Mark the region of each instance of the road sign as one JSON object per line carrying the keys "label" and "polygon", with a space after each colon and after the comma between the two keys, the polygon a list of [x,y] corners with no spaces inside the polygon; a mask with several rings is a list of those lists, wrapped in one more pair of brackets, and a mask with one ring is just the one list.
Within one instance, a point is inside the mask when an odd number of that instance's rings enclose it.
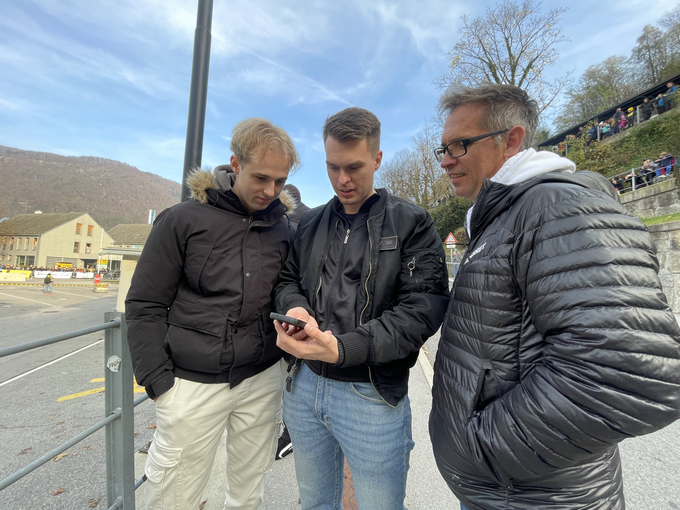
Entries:
{"label": "road sign", "polygon": [[452,233],[449,233],[445,241],[445,242],[448,246],[450,244],[454,245],[457,244],[457,240],[455,238]]}

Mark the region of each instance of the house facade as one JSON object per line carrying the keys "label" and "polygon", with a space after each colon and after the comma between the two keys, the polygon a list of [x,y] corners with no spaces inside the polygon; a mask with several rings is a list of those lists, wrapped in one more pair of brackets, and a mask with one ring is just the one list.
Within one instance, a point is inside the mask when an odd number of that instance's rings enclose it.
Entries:
{"label": "house facade", "polygon": [[39,213],[18,215],[0,223],[0,265],[45,267],[50,268],[58,264],[66,267],[81,268],[96,267],[100,250],[112,243],[112,238],[88,213]]}

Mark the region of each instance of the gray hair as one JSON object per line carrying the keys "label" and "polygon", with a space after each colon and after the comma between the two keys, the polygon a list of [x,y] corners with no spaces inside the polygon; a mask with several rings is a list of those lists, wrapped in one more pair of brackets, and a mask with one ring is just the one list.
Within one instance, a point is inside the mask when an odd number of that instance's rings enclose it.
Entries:
{"label": "gray hair", "polygon": [[[478,104],[483,106],[483,112],[479,120],[480,126],[488,132],[498,131],[520,125],[525,128],[526,134],[522,144],[521,151],[530,148],[539,120],[538,104],[522,89],[516,86],[499,84],[490,84],[474,88],[455,85],[446,90],[440,98],[439,107],[439,112],[447,116],[459,107],[470,104]],[[492,137],[498,146],[502,135]]]}

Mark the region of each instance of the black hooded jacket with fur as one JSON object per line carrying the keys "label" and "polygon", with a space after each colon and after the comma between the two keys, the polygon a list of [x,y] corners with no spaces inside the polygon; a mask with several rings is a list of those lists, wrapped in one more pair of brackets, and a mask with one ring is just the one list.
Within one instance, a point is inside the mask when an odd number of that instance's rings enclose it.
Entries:
{"label": "black hooded jacket with fur", "polygon": [[236,176],[228,166],[220,166],[214,172],[196,170],[188,180],[193,199],[168,208],[158,215],[137,266],[126,301],[128,338],[136,379],[153,399],[172,387],[175,376],[202,383],[229,383],[232,387],[271,366],[282,357],[282,352],[276,345],[276,335],[269,313],[273,310],[271,294],[280,270],[286,259],[293,232],[286,213],[295,209],[295,204],[285,192],[266,209],[250,215],[231,189]]}

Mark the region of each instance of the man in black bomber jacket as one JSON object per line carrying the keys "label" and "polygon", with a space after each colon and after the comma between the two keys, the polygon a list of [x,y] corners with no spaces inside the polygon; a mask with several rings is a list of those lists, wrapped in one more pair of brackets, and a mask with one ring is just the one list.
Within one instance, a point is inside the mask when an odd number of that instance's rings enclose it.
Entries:
{"label": "man in black bomber jacket", "polygon": [[622,470],[617,444],[627,438],[654,432],[677,419],[680,414],[680,330],[661,289],[655,247],[643,223],[624,210],[613,187],[601,174],[575,171],[574,163],[549,152],[537,152],[529,147],[538,121],[537,104],[521,89],[506,84],[450,90],[441,99],[441,111],[448,114],[437,155],[451,180],[456,194],[474,201],[467,220],[469,244],[459,269],[444,322],[435,365],[430,434],[440,472],[465,509],[624,510]]}
{"label": "man in black bomber jacket", "polygon": [[344,457],[352,472],[358,507],[374,510],[403,508],[409,453],[412,448],[410,407],[407,395],[409,369],[415,364],[421,345],[439,328],[448,299],[448,281],[442,244],[429,215],[421,208],[373,187],[373,179],[381,161],[379,120],[372,113],[359,108],[349,108],[327,119],[323,130],[328,174],[337,196],[325,205],[313,209],[303,216],[276,289],[276,310],[309,323],[303,330],[276,325],[279,346],[296,357],[284,394],[284,416],[293,444],[297,478],[303,510],[314,508],[341,508]]}
{"label": "man in black bomber jacket", "polygon": [[193,199],[164,210],[157,218],[136,269],[126,301],[128,338],[136,378],[155,402],[157,430],[145,464],[147,507],[198,510],[222,434],[227,431],[227,482],[226,509],[256,510],[261,505],[262,479],[272,462],[281,422],[280,411],[285,368],[269,314],[273,310],[272,291],[288,251],[293,229],[287,216],[294,206],[281,191],[292,167],[298,164],[297,151],[285,131],[264,119],[250,118],[237,124],[232,133],[230,165],[218,166],[214,173],[197,170],[188,179]]}

